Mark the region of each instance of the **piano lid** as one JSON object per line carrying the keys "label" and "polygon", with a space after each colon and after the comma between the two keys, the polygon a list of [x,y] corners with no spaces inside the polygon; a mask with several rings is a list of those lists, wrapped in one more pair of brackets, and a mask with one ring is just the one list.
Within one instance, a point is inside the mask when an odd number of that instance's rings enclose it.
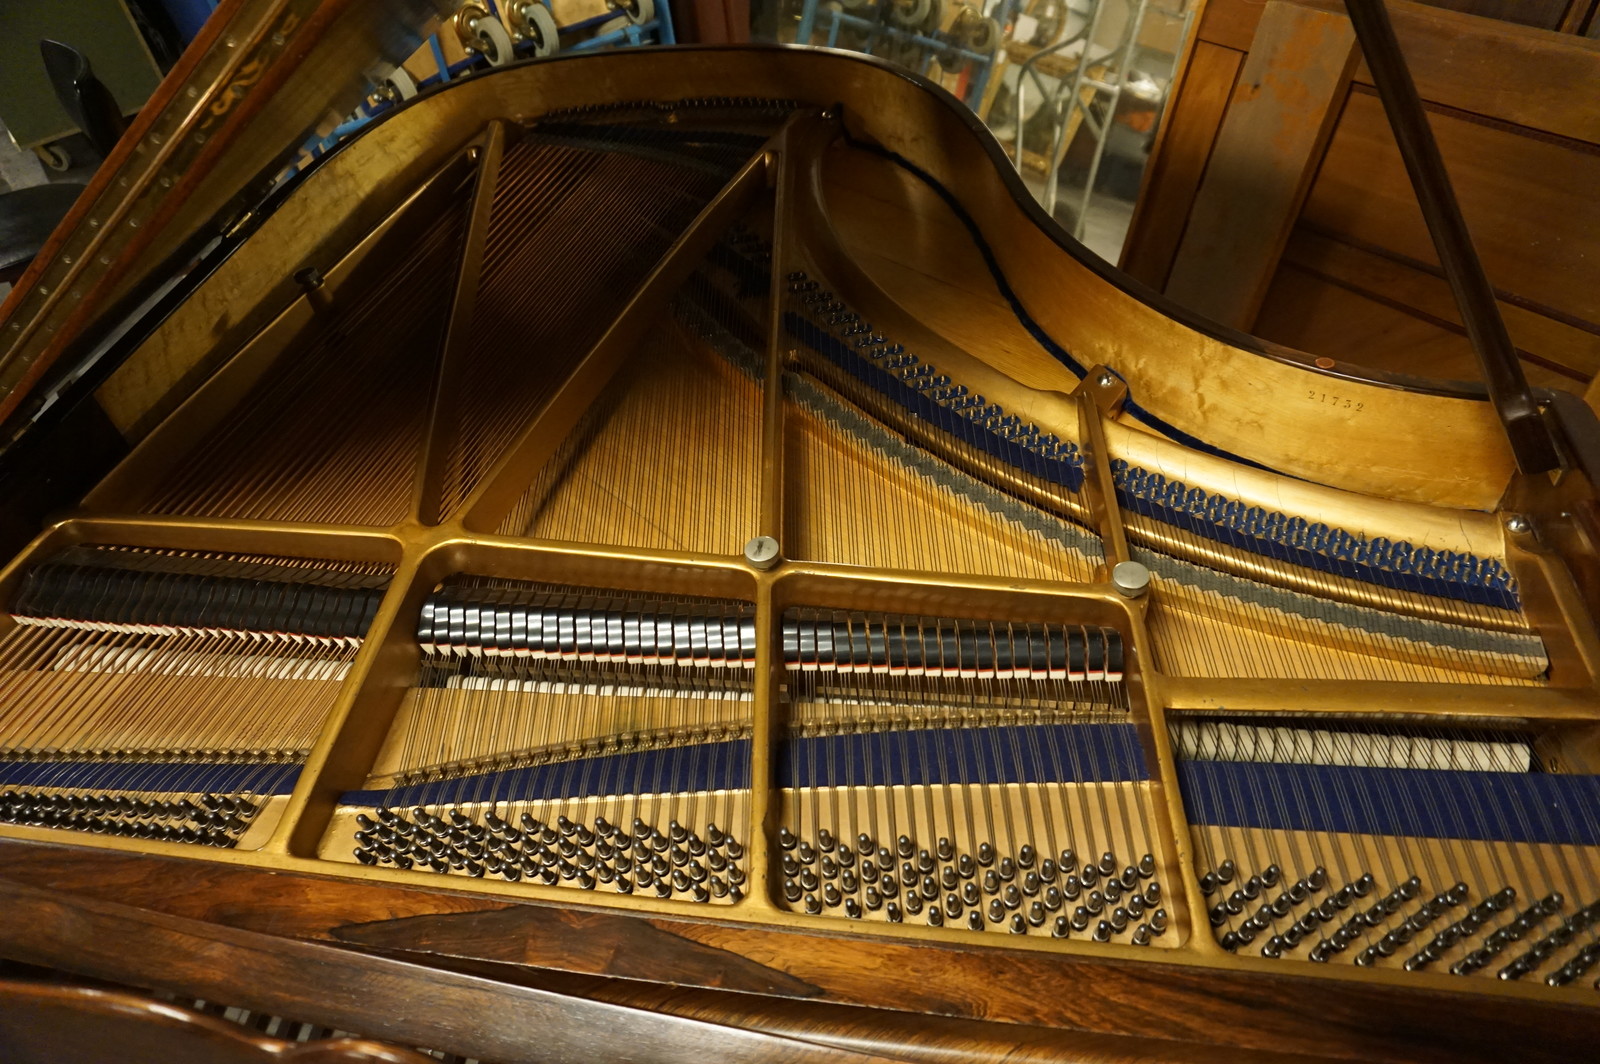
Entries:
{"label": "piano lid", "polygon": [[0,412],[14,428],[0,435],[8,444],[21,425],[11,418],[60,359],[82,358],[102,327],[143,300],[152,282],[159,284],[256,204],[289,157],[312,133],[329,131],[458,4],[451,0],[223,0],[147,103],[49,242],[0,307]]}

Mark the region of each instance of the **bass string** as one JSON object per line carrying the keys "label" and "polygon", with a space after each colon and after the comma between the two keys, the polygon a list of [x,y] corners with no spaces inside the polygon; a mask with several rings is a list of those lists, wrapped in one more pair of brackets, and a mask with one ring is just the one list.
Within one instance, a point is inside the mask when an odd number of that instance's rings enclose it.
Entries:
{"label": "bass string", "polygon": [[[447,292],[436,283],[453,255],[464,217],[460,208],[444,212],[422,232],[412,253],[365,291],[339,297],[349,302],[329,325],[279,359],[226,423],[209,435],[193,452],[206,460],[183,462],[143,510],[161,513],[196,513],[252,519],[307,520],[389,524],[403,516],[420,442],[423,398],[414,385],[436,352]],[[378,373],[379,364],[394,359],[401,363]]]}
{"label": "bass string", "polygon": [[[305,758],[354,656],[357,639],[287,639],[265,633],[152,625],[119,630],[100,622],[23,618],[0,638],[0,673],[13,677],[0,726],[0,747],[24,759],[60,760],[61,768],[47,778],[51,786],[72,794],[119,777],[117,765],[151,760],[169,766],[136,780],[138,791],[178,795],[188,762],[212,760],[264,763],[242,780],[246,792],[276,774],[263,762]],[[153,617],[170,608],[173,592],[158,565],[179,564],[196,573],[228,576],[267,564],[286,564],[315,573],[313,561],[117,549],[100,552],[151,572],[148,580],[124,583],[122,597],[107,601],[93,584],[77,593],[98,598],[89,615],[136,618]],[[329,563],[332,581],[338,583],[393,570],[361,563]],[[97,548],[77,548],[78,554],[94,562]]]}
{"label": "bass string", "polygon": [[[557,147],[562,177],[581,172],[586,181],[560,180],[544,211],[518,213],[524,189],[508,184],[503,201],[498,188],[471,339],[460,373],[463,399],[441,509],[450,512],[467,496],[493,460],[591,343],[647,269],[730,175],[702,172],[622,150],[598,151]],[[522,323],[518,344],[506,344],[505,332],[514,323]],[[519,357],[525,343],[543,353],[537,361]],[[594,292],[606,293],[607,307],[596,306]],[[500,232],[504,219],[515,219],[513,231]],[[548,182],[532,182],[532,188],[548,189]]]}
{"label": "bass string", "polygon": [[[618,752],[669,747],[687,752],[678,772],[698,781],[724,772],[706,739],[722,734],[747,734],[750,721],[749,682],[742,669],[577,660],[518,658],[469,649],[462,665],[433,655],[424,664],[424,676],[432,674],[432,686],[410,702],[414,710],[401,726],[407,736],[398,762],[403,772],[458,780],[443,796],[443,804],[514,809],[539,808],[547,815],[611,813],[612,823],[625,807],[664,825],[676,821],[703,834],[720,817],[719,827],[745,831],[747,798],[731,792],[718,798],[706,788],[675,792],[666,786],[666,759],[658,759],[650,776],[637,760],[631,781],[618,776]],[[557,789],[569,797],[525,802],[489,791],[490,774],[528,754],[530,747],[550,754],[530,761],[559,765]],[[661,607],[665,600],[538,592],[523,584],[521,598],[558,610],[605,609],[626,601],[630,608]],[[716,623],[749,615],[747,606],[711,611]],[[507,582],[474,580],[467,584],[508,592],[518,587]],[[641,739],[638,732],[642,717],[659,724]],[[452,688],[437,685],[441,672],[463,684]],[[420,741],[428,755],[419,759],[410,744]]]}

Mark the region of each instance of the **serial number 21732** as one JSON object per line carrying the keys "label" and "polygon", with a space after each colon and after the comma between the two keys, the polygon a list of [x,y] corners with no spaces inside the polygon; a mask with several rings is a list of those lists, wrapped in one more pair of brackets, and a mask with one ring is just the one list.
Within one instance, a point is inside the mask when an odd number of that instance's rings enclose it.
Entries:
{"label": "serial number 21732", "polygon": [[1313,389],[1308,391],[1308,398],[1313,401],[1339,408],[1359,412],[1364,409],[1364,402],[1319,391]]}

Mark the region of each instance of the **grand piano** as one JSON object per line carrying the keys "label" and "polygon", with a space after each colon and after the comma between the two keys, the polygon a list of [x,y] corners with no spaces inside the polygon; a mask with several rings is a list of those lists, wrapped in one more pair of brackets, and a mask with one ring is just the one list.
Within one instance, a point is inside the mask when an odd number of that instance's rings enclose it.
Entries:
{"label": "grand piano", "polygon": [[508,65],[421,94],[289,181],[268,188],[235,175],[274,160],[242,132],[286,122],[333,39],[344,5],[226,5],[0,313],[8,529],[20,531],[0,583],[0,958],[483,1060],[1580,1060],[1600,1027],[1600,767],[1593,417],[1580,403],[1489,372],[1491,387],[1397,377],[1272,346],[1197,318],[1101,264],[1041,213],[970,112],[922,80],[864,57],[780,47],[636,51]]}

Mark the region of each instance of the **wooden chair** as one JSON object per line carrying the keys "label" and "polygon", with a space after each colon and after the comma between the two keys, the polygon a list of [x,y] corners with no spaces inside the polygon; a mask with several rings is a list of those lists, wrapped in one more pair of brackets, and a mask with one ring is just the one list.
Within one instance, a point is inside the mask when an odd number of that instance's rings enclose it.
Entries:
{"label": "wooden chair", "polygon": [[127,126],[127,121],[109,89],[96,77],[87,56],[71,46],[62,42],[47,39],[40,42],[40,51],[45,69],[60,105],[84,135],[94,150],[103,158],[107,157]]}

